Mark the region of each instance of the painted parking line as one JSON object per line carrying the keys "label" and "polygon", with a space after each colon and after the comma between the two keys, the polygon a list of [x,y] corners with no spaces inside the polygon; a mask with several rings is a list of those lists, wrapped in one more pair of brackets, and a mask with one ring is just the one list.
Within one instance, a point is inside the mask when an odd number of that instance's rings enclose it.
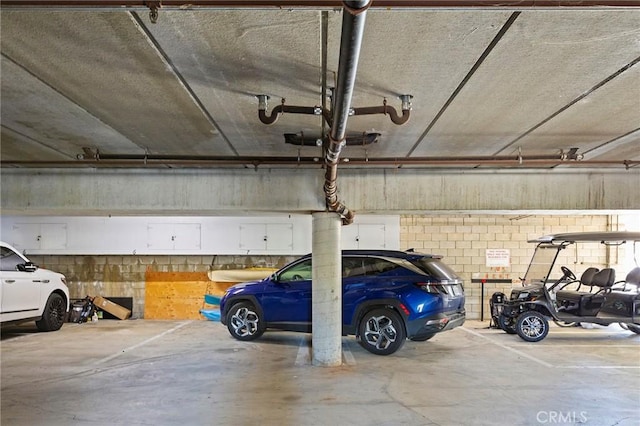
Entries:
{"label": "painted parking line", "polygon": [[603,344],[561,344],[553,343],[553,347],[556,348],[568,347],[573,348],[594,348],[606,349],[629,348],[640,348],[640,345],[629,345],[625,344],[621,345],[612,344],[603,342]]}
{"label": "painted parking line", "polygon": [[343,339],[343,361],[348,365],[352,365],[352,366],[356,365],[356,362],[354,357],[350,349],[350,344],[346,342]]}
{"label": "painted parking line", "polygon": [[557,366],[554,368],[563,369],[640,369],[640,366],[586,366],[582,365],[578,366],[572,365],[574,366]]}
{"label": "painted parking line", "polygon": [[[303,336],[300,340],[298,351],[295,362],[294,366],[303,366],[312,365],[312,353],[311,344],[312,340],[310,336]],[[355,359],[349,347],[349,344],[343,340],[342,345],[342,356],[343,364],[352,365],[356,365]]]}
{"label": "painted parking line", "polygon": [[94,365],[102,364],[115,358],[127,352],[134,350],[162,337],[175,331],[193,322],[194,321],[188,321],[179,324],[176,326],[159,334],[145,340],[135,345],[125,348],[120,351],[109,356],[101,359],[95,362]]}
{"label": "painted parking line", "polygon": [[[461,326],[460,328],[468,333],[486,340],[491,343],[527,359],[549,368],[564,369],[640,369],[640,365],[636,366],[616,366],[598,365],[594,366],[584,365],[578,365],[558,366],[548,363],[514,348],[498,342],[474,330]],[[577,346],[582,346],[603,348],[603,345],[557,345],[553,344],[554,348],[559,346],[575,348]],[[613,348],[628,347],[637,348],[639,345],[613,345],[608,348]],[[527,347],[533,349],[535,346],[529,346]],[[544,348],[544,345],[539,348]]]}
{"label": "painted parking line", "polygon": [[310,347],[311,349],[310,340],[308,336],[301,336],[298,352],[296,357],[295,366],[303,366],[311,364],[311,354]]}
{"label": "painted parking line", "polygon": [[523,357],[549,368],[555,367],[551,364],[538,359],[525,353],[518,350],[495,341],[489,338],[482,334],[463,326],[458,328],[460,328],[468,333],[486,340],[495,345]]}
{"label": "painted parking line", "polygon": [[576,335],[578,334],[593,333],[600,332],[601,334],[620,335],[624,334],[625,335],[630,334],[630,332],[625,330],[620,330],[598,329],[580,328],[572,330],[568,330],[560,328],[552,328],[554,334],[572,334]]}

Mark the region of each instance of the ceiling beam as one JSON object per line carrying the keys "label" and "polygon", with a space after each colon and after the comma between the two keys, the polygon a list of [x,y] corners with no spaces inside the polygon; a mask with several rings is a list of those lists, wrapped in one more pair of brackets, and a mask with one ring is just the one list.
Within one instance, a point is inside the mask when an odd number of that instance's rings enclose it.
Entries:
{"label": "ceiling beam", "polygon": [[[213,8],[305,8],[309,9],[328,8],[340,8],[344,5],[342,0],[160,0],[156,1],[142,0],[0,0],[0,7],[5,8],[92,8],[104,9],[141,8],[159,7],[165,9],[191,10]],[[534,8],[556,9],[561,8],[583,9],[604,8],[640,8],[640,1],[636,0],[373,0],[371,8],[396,9],[412,8],[435,9],[492,9],[496,8],[518,10]]]}

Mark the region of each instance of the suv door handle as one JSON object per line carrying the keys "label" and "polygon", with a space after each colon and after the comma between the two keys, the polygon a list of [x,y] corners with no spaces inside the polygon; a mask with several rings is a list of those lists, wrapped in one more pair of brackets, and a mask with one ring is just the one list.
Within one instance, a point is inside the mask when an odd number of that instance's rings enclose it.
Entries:
{"label": "suv door handle", "polygon": [[40,282],[41,283],[48,283],[51,281],[47,279],[43,280],[33,280],[32,282],[36,283]]}
{"label": "suv door handle", "polygon": [[15,281],[16,280],[8,279],[4,281],[6,282],[4,283],[14,283]]}

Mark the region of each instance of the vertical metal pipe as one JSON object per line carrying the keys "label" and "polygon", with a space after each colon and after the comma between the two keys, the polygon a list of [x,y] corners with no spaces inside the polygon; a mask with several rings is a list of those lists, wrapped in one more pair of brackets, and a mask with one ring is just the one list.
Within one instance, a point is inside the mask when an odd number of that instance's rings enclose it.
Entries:
{"label": "vertical metal pipe", "polygon": [[366,14],[366,10],[355,15],[348,9],[362,10],[368,6],[370,0],[358,1],[344,1],[345,5],[350,9],[345,8],[343,15],[341,41],[338,71],[333,116],[333,125],[331,131],[331,138],[335,141],[340,141],[345,137],[347,120],[351,104],[357,69],[365,24]]}
{"label": "vertical metal pipe", "polygon": [[344,6],[339,63],[332,119],[332,125],[329,140],[329,145],[325,157],[325,183],[324,187],[327,205],[330,211],[336,211],[342,215],[344,224],[352,223],[353,213],[337,200],[337,166],[340,153],[344,145],[348,115],[351,104],[366,17],[366,10],[370,4],[370,0],[344,0]]}
{"label": "vertical metal pipe", "polygon": [[[324,10],[321,14],[321,70],[322,74],[321,79],[321,85],[322,107],[323,111],[327,111],[327,81],[328,59],[328,12]],[[325,141],[329,130],[327,129],[328,123],[326,118],[323,113],[322,122],[322,140]]]}

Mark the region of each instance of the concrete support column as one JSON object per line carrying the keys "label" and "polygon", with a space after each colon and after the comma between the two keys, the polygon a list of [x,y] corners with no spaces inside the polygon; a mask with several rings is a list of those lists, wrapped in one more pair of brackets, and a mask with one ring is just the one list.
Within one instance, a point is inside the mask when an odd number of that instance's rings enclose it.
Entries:
{"label": "concrete support column", "polygon": [[313,364],[319,366],[338,366],[342,364],[342,289],[341,256],[341,216],[334,212],[313,213],[312,232],[312,316],[313,330],[312,334],[313,356]]}

